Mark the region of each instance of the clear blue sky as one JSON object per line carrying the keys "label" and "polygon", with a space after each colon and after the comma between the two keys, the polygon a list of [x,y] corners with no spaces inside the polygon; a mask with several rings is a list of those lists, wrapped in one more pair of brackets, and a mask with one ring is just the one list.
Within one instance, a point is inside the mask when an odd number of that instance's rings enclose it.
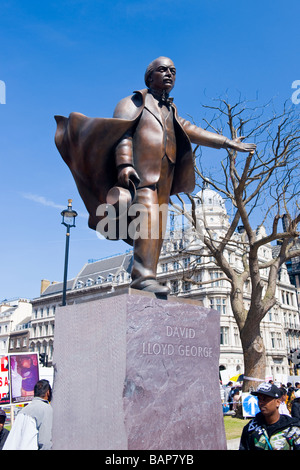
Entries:
{"label": "clear blue sky", "polygon": [[171,57],[177,68],[177,81],[173,93],[180,115],[186,118],[190,115],[201,126],[201,105],[207,97],[219,96],[227,90],[238,90],[249,99],[259,98],[263,103],[276,96],[281,100],[291,99],[291,82],[300,79],[299,58],[300,5],[298,0],[283,2],[279,0],[249,1],[225,0],[76,0],[44,1],[2,0],[0,10],[0,79],[6,83],[6,104],[0,104],[0,154],[1,158],[0,211],[0,299],[16,297],[34,298],[39,295],[41,278],[62,281],[65,243],[65,228],[61,224],[60,212],[67,204],[68,197],[73,199],[73,207],[79,214],[76,228],[71,231],[69,277],[74,277],[88,259],[96,259],[123,251],[129,247],[121,242],[109,242],[98,239],[94,231],[88,228],[85,208],[78,194],[73,178],[54,145],[55,122],[53,118],[55,114],[69,115],[74,110],[90,116],[111,117],[116,103],[135,89],[144,88],[143,76],[146,67],[151,60],[161,55]]}

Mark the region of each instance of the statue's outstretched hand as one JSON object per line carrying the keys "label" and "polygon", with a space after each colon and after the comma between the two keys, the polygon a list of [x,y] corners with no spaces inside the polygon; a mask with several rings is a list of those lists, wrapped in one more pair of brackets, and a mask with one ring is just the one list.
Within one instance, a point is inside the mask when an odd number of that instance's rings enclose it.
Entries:
{"label": "statue's outstretched hand", "polygon": [[254,153],[256,149],[256,144],[252,143],[243,143],[242,140],[246,137],[241,136],[232,140],[229,140],[227,144],[227,147],[237,151],[242,152]]}

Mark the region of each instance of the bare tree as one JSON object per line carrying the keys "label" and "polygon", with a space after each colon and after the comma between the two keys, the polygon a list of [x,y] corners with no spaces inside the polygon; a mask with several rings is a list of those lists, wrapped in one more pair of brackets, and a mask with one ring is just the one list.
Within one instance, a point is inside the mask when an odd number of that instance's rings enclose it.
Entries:
{"label": "bare tree", "polygon": [[[205,106],[206,111],[213,116],[205,120],[208,129],[227,135],[228,131],[231,139],[241,136],[257,143],[257,152],[246,155],[230,150],[224,151],[218,163],[218,171],[210,172],[210,162],[205,163],[205,150],[195,149],[195,169],[198,180],[198,187],[208,182],[233,208],[233,214],[226,230],[219,239],[213,235],[207,223],[201,234],[203,242],[231,286],[230,300],[233,314],[239,329],[244,358],[245,377],[264,379],[266,362],[265,349],[260,332],[260,324],[265,315],[276,303],[275,290],[279,271],[282,265],[292,258],[300,255],[300,250],[298,246],[300,214],[299,208],[300,162],[300,120],[296,107],[288,109],[284,104],[281,114],[273,112],[272,103],[262,107],[251,108],[249,103],[239,101],[232,107],[227,100],[220,99],[214,106]],[[243,234],[239,242],[239,247],[242,251],[243,268],[242,272],[230,264],[224,252],[238,242],[235,236],[238,226],[243,226]],[[185,199],[178,195],[177,205],[173,200],[173,206],[178,208],[178,199],[185,214],[199,232],[196,217],[196,199],[190,195],[186,195],[192,207],[192,211],[185,211]],[[271,243],[278,245],[276,256],[264,263],[260,262],[259,249]],[[251,298],[249,307],[244,304],[244,291],[245,283],[251,281]],[[258,384],[248,378],[244,383],[244,391]],[[262,270],[268,268],[268,276],[267,281],[262,278]],[[279,221],[285,217],[284,229]],[[260,231],[261,226],[268,227],[266,232]],[[215,152],[215,159],[219,159],[219,152]]]}

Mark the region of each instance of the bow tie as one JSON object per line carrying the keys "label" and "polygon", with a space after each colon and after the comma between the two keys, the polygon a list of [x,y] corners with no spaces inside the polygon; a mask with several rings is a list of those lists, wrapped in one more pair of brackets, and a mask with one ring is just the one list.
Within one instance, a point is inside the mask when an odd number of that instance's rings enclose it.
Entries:
{"label": "bow tie", "polygon": [[172,104],[174,99],[173,97],[162,97],[159,101],[168,106]]}
{"label": "bow tie", "polygon": [[163,104],[167,106],[170,106],[173,102],[174,98],[173,97],[169,97],[169,96],[164,90],[162,93],[156,92],[153,90],[149,90],[149,94],[150,92],[154,98],[158,100],[159,104]]}

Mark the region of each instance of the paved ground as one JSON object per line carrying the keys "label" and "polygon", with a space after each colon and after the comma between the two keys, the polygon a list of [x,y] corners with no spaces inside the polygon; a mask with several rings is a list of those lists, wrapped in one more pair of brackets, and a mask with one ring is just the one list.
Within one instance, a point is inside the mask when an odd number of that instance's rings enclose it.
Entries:
{"label": "paved ground", "polygon": [[238,439],[234,439],[227,441],[227,450],[238,450],[239,448],[240,438],[236,438]]}

